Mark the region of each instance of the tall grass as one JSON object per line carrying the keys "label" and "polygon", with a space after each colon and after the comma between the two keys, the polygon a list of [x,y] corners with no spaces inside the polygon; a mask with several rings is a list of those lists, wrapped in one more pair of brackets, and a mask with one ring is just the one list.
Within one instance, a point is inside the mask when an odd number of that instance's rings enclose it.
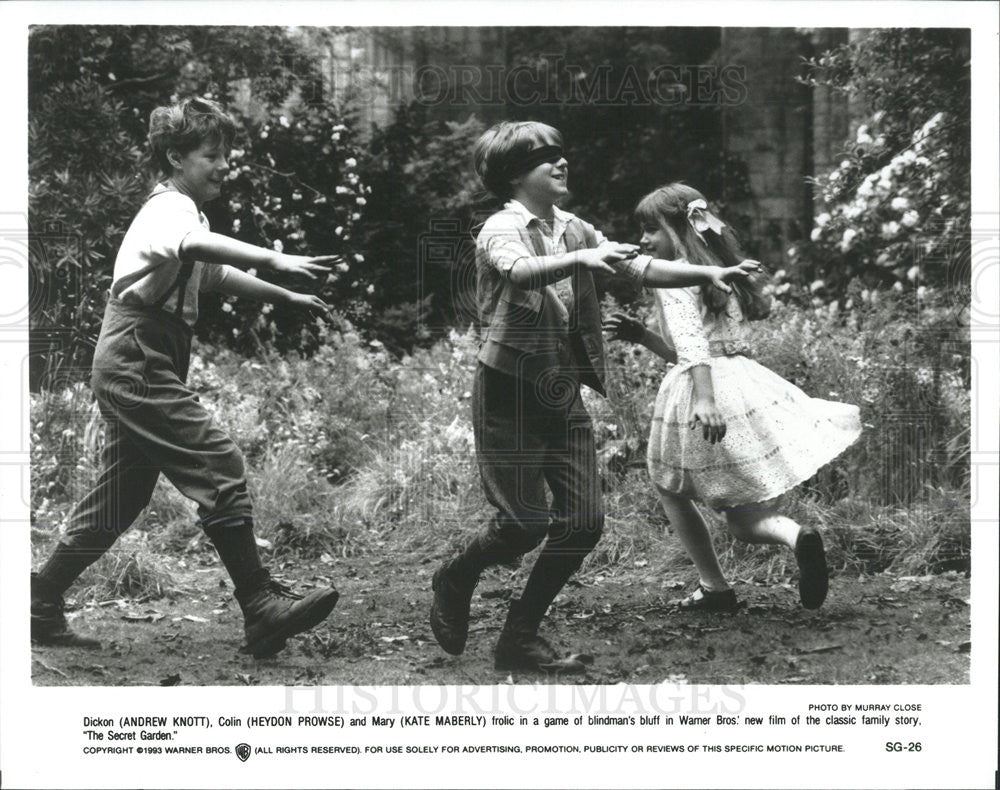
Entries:
{"label": "tall grass", "polygon": [[[258,533],[276,554],[349,556],[394,553],[407,557],[441,557],[464,543],[491,513],[479,481],[470,421],[470,394],[477,342],[473,332],[454,332],[431,348],[397,360],[344,324],[340,331],[328,330],[322,347],[311,359],[270,354],[252,360],[207,345],[196,348],[190,384],[245,453]],[[860,441],[804,485],[784,498],[785,513],[825,531],[833,567],[852,572],[928,573],[969,567],[968,442],[969,407],[967,364],[960,345],[934,344],[936,325],[925,315],[909,321],[882,308],[847,317],[779,306],[771,320],[757,324],[757,359],[814,396],[859,404],[866,429]],[[644,469],[645,440],[655,394],[667,367],[644,351],[617,343],[609,344],[610,396],[605,400],[588,393],[604,481],[607,523],[604,537],[583,568],[584,575],[629,572],[639,566],[663,574],[690,574],[690,565],[663,516]],[[95,477],[103,430],[88,390],[78,386],[42,392],[32,397],[32,518],[37,556],[56,538],[70,508]],[[169,556],[203,546],[192,505],[162,480],[137,527],[141,542],[114,549],[97,574],[110,581],[102,590],[168,589],[164,571]],[[795,568],[790,551],[733,542],[717,515],[707,512],[723,564],[734,578],[775,579]]]}

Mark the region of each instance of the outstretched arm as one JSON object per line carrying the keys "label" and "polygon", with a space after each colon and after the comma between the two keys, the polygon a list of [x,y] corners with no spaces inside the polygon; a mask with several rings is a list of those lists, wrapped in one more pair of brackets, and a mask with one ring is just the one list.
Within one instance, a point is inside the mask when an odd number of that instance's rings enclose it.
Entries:
{"label": "outstretched arm", "polygon": [[181,254],[190,259],[199,260],[206,263],[233,266],[239,269],[263,268],[309,280],[324,279],[334,265],[341,260],[341,256],[320,256],[314,257],[287,255],[240,241],[224,235],[205,230],[190,232],[184,239],[180,247]]}
{"label": "outstretched arm", "polygon": [[653,259],[646,268],[643,277],[643,284],[649,287],[670,288],[679,288],[709,284],[728,293],[732,289],[726,284],[729,280],[746,278],[762,269],[758,261],[746,260],[733,267],[703,266],[690,264],[683,260],[673,260]]}
{"label": "outstretched arm", "polygon": [[252,276],[237,269],[229,269],[224,279],[216,286],[215,290],[229,295],[261,302],[266,302],[314,312],[330,319],[330,307],[317,295],[297,293]]}
{"label": "outstretched arm", "polygon": [[616,312],[603,321],[603,329],[608,332],[611,340],[622,340],[639,343],[669,363],[677,363],[677,354],[665,341],[662,336],[644,326],[638,321],[620,312]]}

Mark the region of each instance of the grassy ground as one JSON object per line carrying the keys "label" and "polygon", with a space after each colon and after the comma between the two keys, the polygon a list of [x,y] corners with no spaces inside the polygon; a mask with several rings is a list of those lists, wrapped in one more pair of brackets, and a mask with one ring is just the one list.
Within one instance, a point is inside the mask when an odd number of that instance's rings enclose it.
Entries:
{"label": "grassy ground", "polygon": [[585,675],[557,676],[497,673],[492,667],[491,649],[504,618],[506,599],[522,587],[526,569],[490,571],[483,579],[473,603],[469,647],[462,657],[447,656],[434,641],[427,622],[431,574],[442,557],[394,552],[389,545],[385,554],[285,562],[278,572],[302,589],[333,583],[342,596],[329,620],[309,634],[295,638],[279,656],[261,662],[238,652],[243,625],[224,572],[204,547],[168,562],[170,595],[142,599],[123,596],[79,602],[69,616],[76,630],[103,640],[103,651],[33,648],[33,681],[40,685],[237,685],[334,684],[659,683],[665,681],[716,684],[925,684],[969,682],[969,579],[956,571],[924,576],[840,573],[832,580],[830,596],[822,609],[810,613],[799,606],[792,564],[772,563],[776,570],[766,583],[736,582],[749,607],[734,615],[701,615],[676,612],[670,605],[693,579],[689,569],[672,572],[637,561],[615,573],[587,572],[569,584],[551,608],[543,629],[563,649],[592,655],[596,659]]}
{"label": "grassy ground", "polygon": [[[330,621],[271,661],[258,662],[237,653],[242,623],[214,551],[197,528],[192,505],[162,480],[138,525],[72,588],[74,623],[105,641],[103,652],[36,649],[35,680],[41,684],[210,684],[507,682],[493,672],[490,651],[503,620],[505,600],[523,586],[524,568],[487,575],[474,602],[472,635],[467,655],[451,659],[434,644],[427,623],[431,574],[438,563],[476,530],[489,511],[476,471],[469,392],[477,347],[475,334],[454,332],[434,346],[398,360],[351,331],[332,332],[309,360],[268,354],[252,361],[218,348],[196,347],[190,383],[246,456],[256,527],[268,565],[299,585],[335,583],[343,596]],[[694,571],[668,526],[645,473],[643,439],[664,368],[642,352],[613,343],[609,352],[611,394],[606,400],[584,393],[594,424],[608,516],[604,537],[549,614],[545,632],[565,648],[596,657],[583,682],[658,682],[671,677],[709,683],[954,683],[967,681],[969,532],[968,387],[961,359],[953,359],[893,316],[855,315],[852,324],[784,307],[760,327],[760,361],[813,395],[861,405],[865,429],[859,442],[787,497],[781,511],[822,531],[835,577],[830,598],[820,612],[805,613],[796,601],[794,560],[788,550],[735,543],[711,512],[721,564],[751,606],[734,617],[680,615],[667,605],[695,581]],[[79,383],[32,396],[32,566],[43,562],[72,506],[94,481],[103,440],[101,421],[88,388]]]}

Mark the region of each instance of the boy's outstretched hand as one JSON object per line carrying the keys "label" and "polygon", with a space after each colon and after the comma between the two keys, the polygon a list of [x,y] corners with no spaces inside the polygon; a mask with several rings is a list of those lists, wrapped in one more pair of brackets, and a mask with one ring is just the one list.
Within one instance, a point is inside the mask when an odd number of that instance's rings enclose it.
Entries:
{"label": "boy's outstretched hand", "polygon": [[313,257],[276,253],[272,260],[272,270],[278,273],[285,274],[301,280],[325,282],[333,267],[345,260],[339,255],[329,255]]}
{"label": "boy's outstretched hand", "polygon": [[728,281],[747,278],[763,271],[763,267],[757,260],[746,259],[736,266],[728,267],[710,267],[711,282],[713,286],[727,293],[731,293],[731,288],[727,285]]}
{"label": "boy's outstretched hand", "polygon": [[618,263],[634,257],[638,254],[639,249],[637,245],[622,243],[606,242],[597,247],[582,249],[577,252],[577,259],[579,263],[588,269],[602,271],[612,274],[617,273],[611,264]]}
{"label": "boy's outstretched hand", "polygon": [[311,294],[303,294],[289,291],[290,295],[286,303],[291,307],[297,309],[311,312],[319,315],[328,321],[333,321],[331,307],[318,296]]}
{"label": "boy's outstretched hand", "polygon": [[602,329],[609,334],[610,339],[631,342],[639,342],[645,334],[645,326],[639,321],[621,312],[615,312],[604,320]]}

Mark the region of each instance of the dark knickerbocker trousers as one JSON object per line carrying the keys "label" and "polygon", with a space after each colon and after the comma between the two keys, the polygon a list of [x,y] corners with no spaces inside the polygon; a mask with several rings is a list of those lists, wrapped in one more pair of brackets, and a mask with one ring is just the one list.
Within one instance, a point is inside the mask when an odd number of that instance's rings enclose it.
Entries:
{"label": "dark knickerbocker trousers", "polygon": [[[538,607],[540,616],[601,537],[604,517],[592,421],[581,399],[579,385],[572,373],[557,370],[533,382],[478,364],[473,391],[473,422],[478,463],[486,496],[497,512],[476,542],[482,556],[482,566],[510,562],[547,540],[522,594],[522,600]],[[551,505],[547,504],[546,483],[552,494]]]}
{"label": "dark knickerbocker trousers", "polygon": [[[241,452],[225,432],[218,428],[194,392],[186,386],[190,355],[192,331],[179,317],[159,309],[130,306],[111,300],[108,304],[94,358],[92,386],[107,427],[102,473],[97,483],[71,513],[60,557],[75,556],[74,569],[43,567],[41,575],[74,577],[107,550],[148,505],[160,472],[186,496],[197,503],[201,526],[207,531],[250,523],[252,512]],[[53,578],[61,587],[70,584],[73,578]]]}

